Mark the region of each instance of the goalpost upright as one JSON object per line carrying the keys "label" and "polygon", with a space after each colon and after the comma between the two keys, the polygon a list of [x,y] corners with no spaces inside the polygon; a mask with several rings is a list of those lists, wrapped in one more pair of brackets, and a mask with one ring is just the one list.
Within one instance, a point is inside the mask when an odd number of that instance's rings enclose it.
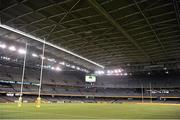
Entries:
{"label": "goalpost upright", "polygon": [[38,96],[36,102],[36,107],[39,108],[40,108],[41,102],[41,95],[42,81],[43,73],[44,59],[45,45],[45,39],[44,39],[42,52],[41,61],[41,65],[40,78],[39,87],[38,92]]}
{"label": "goalpost upright", "polygon": [[21,82],[20,95],[18,102],[18,107],[21,107],[22,106],[23,98],[22,100],[23,91],[24,77],[26,64],[27,50],[27,42],[25,46],[25,51],[23,63],[23,69],[22,73]]}

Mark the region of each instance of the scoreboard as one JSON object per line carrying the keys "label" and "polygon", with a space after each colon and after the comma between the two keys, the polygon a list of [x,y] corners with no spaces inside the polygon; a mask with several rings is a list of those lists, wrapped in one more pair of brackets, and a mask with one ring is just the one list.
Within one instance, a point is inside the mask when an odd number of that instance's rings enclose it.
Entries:
{"label": "scoreboard", "polygon": [[94,75],[86,75],[85,78],[85,82],[90,82],[91,83],[96,82],[96,76]]}

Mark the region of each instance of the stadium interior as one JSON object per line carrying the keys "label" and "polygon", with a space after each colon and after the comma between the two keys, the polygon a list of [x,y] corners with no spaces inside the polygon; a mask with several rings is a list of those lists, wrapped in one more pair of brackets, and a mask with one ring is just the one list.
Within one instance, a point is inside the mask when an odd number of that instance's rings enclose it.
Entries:
{"label": "stadium interior", "polygon": [[[0,103],[16,103],[20,102],[25,103],[38,103],[37,97],[41,98],[40,103],[118,103],[152,103],[175,104],[180,104],[180,0],[84,0],[0,0]],[[180,116],[175,117],[180,119]]]}

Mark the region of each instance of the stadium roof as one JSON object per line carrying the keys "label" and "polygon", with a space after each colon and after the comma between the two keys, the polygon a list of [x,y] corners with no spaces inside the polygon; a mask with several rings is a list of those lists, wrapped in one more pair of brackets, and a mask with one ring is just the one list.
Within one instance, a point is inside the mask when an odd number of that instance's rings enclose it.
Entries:
{"label": "stadium roof", "polygon": [[[180,58],[180,8],[179,10],[180,1],[176,0],[103,0],[32,0],[0,0],[0,12],[1,24],[7,25],[30,34],[39,38],[44,39],[51,43],[69,50],[77,54],[95,62],[106,67],[114,67],[126,65],[141,64],[155,64],[179,62]],[[6,34],[1,34],[0,35],[1,38],[11,34],[10,39],[12,39],[12,33],[7,31]],[[91,68],[93,65],[86,62],[78,62]],[[5,30],[1,29],[1,33]],[[72,61],[76,58],[71,59]]]}

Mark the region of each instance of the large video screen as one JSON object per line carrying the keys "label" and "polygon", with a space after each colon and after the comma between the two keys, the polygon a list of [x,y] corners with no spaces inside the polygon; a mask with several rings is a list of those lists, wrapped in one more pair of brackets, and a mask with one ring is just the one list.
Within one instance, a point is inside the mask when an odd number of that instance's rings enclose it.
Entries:
{"label": "large video screen", "polygon": [[85,77],[85,81],[88,82],[96,82],[96,76],[92,75],[88,75]]}

